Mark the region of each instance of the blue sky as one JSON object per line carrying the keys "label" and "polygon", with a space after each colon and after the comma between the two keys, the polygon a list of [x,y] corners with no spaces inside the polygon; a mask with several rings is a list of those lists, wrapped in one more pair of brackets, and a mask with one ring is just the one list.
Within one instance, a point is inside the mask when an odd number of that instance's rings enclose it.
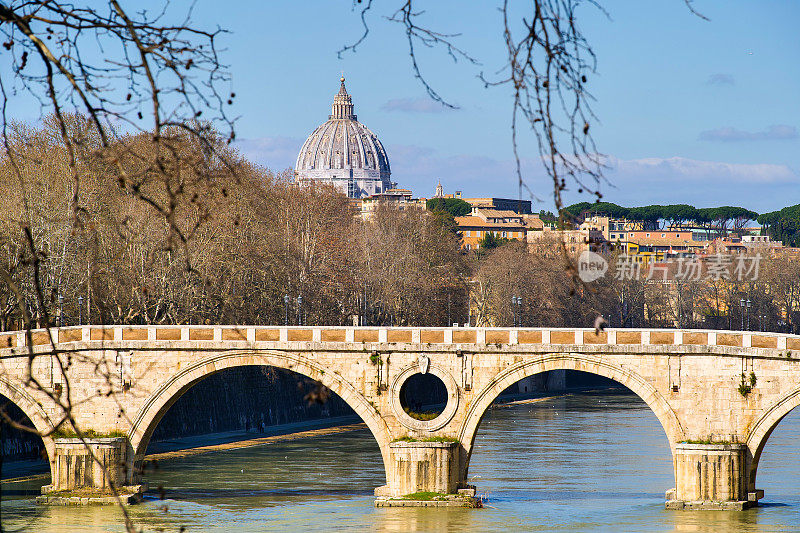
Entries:
{"label": "blue sky", "polygon": [[[710,22],[692,15],[681,0],[621,0],[603,3],[609,16],[586,4],[579,9],[579,21],[598,58],[597,74],[588,79],[600,123],[592,128],[600,152],[608,155],[611,167],[606,174],[614,187],[604,186],[605,199],[627,205],[657,203],[692,203],[699,206],[733,204],[763,212],[800,202],[800,37],[800,1],[695,1],[694,5]],[[420,49],[419,60],[429,80],[443,96],[461,107],[448,111],[429,99],[412,74],[403,28],[386,20],[397,0],[377,0],[370,16],[371,33],[357,51],[337,59],[337,50],[361,36],[360,21],[349,0],[262,1],[239,0],[221,5],[211,0],[198,0],[194,21],[205,26],[219,25],[232,31],[223,40],[236,94],[237,133],[242,151],[249,157],[276,170],[292,166],[304,138],[327,117],[343,69],[360,120],[377,134],[387,149],[395,181],[422,196],[431,195],[439,178],[448,192],[459,188],[468,196],[517,196],[510,140],[511,103],[507,87],[486,89],[477,77],[481,71],[491,75],[504,65],[501,20],[495,2],[417,1],[426,11],[423,21],[439,31],[463,34],[455,40],[482,64],[453,63],[442,50]],[[532,143],[522,142],[530,186],[542,200],[539,208],[551,208],[550,185],[536,165],[538,155]],[[568,201],[588,199],[570,191]]]}

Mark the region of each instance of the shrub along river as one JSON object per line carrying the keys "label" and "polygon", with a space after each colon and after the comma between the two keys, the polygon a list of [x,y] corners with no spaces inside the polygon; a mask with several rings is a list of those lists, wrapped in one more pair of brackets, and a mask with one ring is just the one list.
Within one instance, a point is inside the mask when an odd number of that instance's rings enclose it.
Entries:
{"label": "shrub along river", "polygon": [[[470,468],[472,480],[487,499],[485,509],[374,509],[371,489],[385,482],[379,450],[366,429],[294,440],[281,440],[263,445],[163,461],[146,475],[151,488],[145,503],[128,508],[136,525],[149,531],[234,531],[241,533],[261,531],[532,531],[714,531],[797,531],[800,525],[800,413],[790,414],[773,433],[762,458],[757,486],[766,492],[762,507],[742,512],[664,510],[664,491],[674,485],[670,452],[666,438],[656,418],[637,397],[625,394],[583,394],[524,404],[500,406],[490,411],[481,426]],[[2,522],[4,531],[71,532],[123,531],[121,511],[113,507],[38,507],[31,496],[46,480],[3,484]]]}

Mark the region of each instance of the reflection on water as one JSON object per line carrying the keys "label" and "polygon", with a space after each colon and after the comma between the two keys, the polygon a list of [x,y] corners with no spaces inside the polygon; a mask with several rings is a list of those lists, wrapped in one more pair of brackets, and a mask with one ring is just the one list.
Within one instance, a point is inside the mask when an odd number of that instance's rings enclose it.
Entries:
{"label": "reflection on water", "polygon": [[[746,512],[664,511],[664,491],[674,485],[668,444],[655,416],[636,397],[624,395],[572,396],[533,404],[501,407],[491,411],[481,425],[469,472],[473,481],[489,499],[486,509],[374,509],[371,489],[385,482],[381,455],[367,430],[216,453],[165,462],[147,475],[152,490],[144,504],[129,508],[135,523],[147,531],[178,531],[182,525],[189,531],[235,531],[243,533],[259,531],[428,531],[665,531],[698,532],[737,531],[796,531],[800,522],[800,449],[800,416],[792,414],[783,421],[771,438],[759,468],[759,487],[766,490],[766,505]],[[23,491],[35,491],[42,482],[3,485],[3,530],[55,532],[123,531],[120,510],[112,507],[37,507]],[[163,486],[165,499],[160,501],[158,486]]]}

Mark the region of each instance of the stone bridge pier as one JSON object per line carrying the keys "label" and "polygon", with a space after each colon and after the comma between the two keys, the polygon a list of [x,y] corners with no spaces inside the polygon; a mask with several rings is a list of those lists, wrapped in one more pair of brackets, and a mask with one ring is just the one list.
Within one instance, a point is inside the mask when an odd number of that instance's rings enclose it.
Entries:
{"label": "stone bridge pier", "polygon": [[[800,336],[730,331],[621,329],[599,332],[583,329],[422,328],[217,326],[87,326],[0,334],[0,392],[21,408],[40,432],[47,434],[65,417],[62,407],[51,399],[68,397],[73,407],[71,413],[86,439],[44,437],[52,472],[51,495],[78,491],[87,497],[107,493],[110,487],[138,487],[148,443],[159,421],[179,397],[204,377],[230,368],[255,365],[288,369],[319,382],[349,404],[365,423],[380,448],[387,483],[375,490],[379,498],[396,498],[419,492],[469,493],[469,465],[480,423],[494,400],[507,388],[526,378],[551,371],[576,370],[609,378],[627,387],[647,404],[661,424],[673,458],[675,487],[665,487],[668,509],[741,509],[754,505],[763,494],[755,485],[759,459],[772,430],[800,401]],[[409,401],[403,387],[411,380],[425,379],[429,386],[441,391],[441,404],[434,414],[419,413],[419,402]],[[44,390],[31,386],[29,371]]]}

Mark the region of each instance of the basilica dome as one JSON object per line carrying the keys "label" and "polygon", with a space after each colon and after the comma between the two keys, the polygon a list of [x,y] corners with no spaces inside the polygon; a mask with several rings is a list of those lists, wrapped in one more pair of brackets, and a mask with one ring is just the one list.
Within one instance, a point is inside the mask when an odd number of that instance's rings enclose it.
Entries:
{"label": "basilica dome", "polygon": [[298,156],[295,169],[297,183],[309,183],[313,181],[332,184],[352,198],[357,198],[383,192],[395,186],[390,180],[390,168],[385,149],[375,134],[357,120],[352,100],[345,87],[345,80],[342,76],[339,93],[335,95],[329,120],[315,129],[305,142]]}

